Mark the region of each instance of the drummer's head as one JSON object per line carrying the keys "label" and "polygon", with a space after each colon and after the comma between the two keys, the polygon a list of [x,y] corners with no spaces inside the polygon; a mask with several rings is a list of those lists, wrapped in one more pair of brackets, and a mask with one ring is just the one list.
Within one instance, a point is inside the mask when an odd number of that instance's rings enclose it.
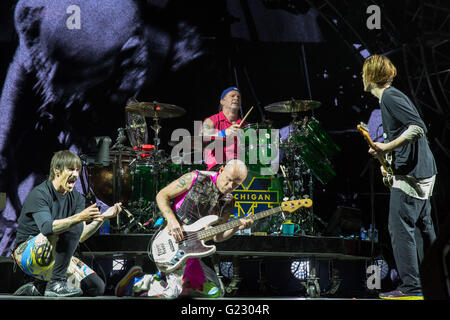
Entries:
{"label": "drummer's head", "polygon": [[232,159],[224,166],[219,169],[219,176],[218,174],[216,185],[222,194],[226,194],[231,192],[235,190],[245,179],[248,171],[247,167],[243,161],[236,159]]}
{"label": "drummer's head", "polygon": [[390,59],[384,56],[380,55],[373,55],[366,59],[363,66],[362,73],[362,78],[364,86],[364,91],[369,92],[373,89],[379,88],[383,88],[387,87],[391,85],[397,73],[396,67],[393,64]]}
{"label": "drummer's head", "polygon": [[229,87],[222,92],[220,99],[220,109],[223,110],[225,109],[230,110],[238,110],[240,109],[241,101],[241,97],[240,90],[236,87]]}
{"label": "drummer's head", "polygon": [[55,153],[51,160],[49,176],[49,179],[53,184],[58,192],[64,194],[68,192],[73,191],[75,184],[79,176],[82,166],[80,158],[74,153],[68,150],[63,150]]}

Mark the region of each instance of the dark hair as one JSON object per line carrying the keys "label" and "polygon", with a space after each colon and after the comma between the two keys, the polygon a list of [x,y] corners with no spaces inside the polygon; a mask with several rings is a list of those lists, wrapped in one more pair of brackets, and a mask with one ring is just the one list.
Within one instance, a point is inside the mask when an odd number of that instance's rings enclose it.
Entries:
{"label": "dark hair", "polygon": [[75,167],[81,170],[82,164],[80,158],[76,154],[69,150],[63,150],[55,153],[51,160],[49,176],[49,180],[52,181],[55,177],[55,170],[63,171],[65,167],[66,168]]}

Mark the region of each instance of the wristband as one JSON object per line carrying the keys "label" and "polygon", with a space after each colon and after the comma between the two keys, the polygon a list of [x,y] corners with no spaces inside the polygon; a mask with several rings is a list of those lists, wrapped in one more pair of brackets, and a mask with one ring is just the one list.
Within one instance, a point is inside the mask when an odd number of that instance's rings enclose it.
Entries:
{"label": "wristband", "polygon": [[218,136],[220,137],[224,137],[225,138],[226,137],[225,130],[226,129],[223,130],[218,132]]}

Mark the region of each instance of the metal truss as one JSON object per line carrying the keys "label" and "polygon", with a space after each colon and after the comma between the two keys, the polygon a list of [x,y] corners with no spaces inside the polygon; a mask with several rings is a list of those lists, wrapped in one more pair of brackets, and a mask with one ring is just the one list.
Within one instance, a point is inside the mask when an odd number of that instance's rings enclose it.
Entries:
{"label": "metal truss", "polygon": [[[308,5],[318,11],[321,19],[344,41],[359,63],[365,61],[362,53],[365,49],[371,54],[375,53],[384,54],[393,58],[397,63],[399,74],[397,78],[409,92],[411,98],[419,109],[433,132],[434,142],[443,152],[446,157],[450,158],[450,40],[450,2],[445,0],[423,1],[412,0],[394,1],[383,0],[371,1],[360,1],[304,0]],[[369,30],[366,25],[367,7],[376,4],[381,10],[381,30]],[[291,6],[300,1],[291,0]],[[400,66],[397,61],[403,61]]]}

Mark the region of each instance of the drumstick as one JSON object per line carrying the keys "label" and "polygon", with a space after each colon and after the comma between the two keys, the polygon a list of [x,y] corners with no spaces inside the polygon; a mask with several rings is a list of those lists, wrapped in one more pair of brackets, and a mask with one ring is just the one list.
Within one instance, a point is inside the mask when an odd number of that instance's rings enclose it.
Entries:
{"label": "drumstick", "polygon": [[244,117],[241,122],[239,126],[240,129],[245,120],[248,116],[252,110],[253,109],[253,105]]}

